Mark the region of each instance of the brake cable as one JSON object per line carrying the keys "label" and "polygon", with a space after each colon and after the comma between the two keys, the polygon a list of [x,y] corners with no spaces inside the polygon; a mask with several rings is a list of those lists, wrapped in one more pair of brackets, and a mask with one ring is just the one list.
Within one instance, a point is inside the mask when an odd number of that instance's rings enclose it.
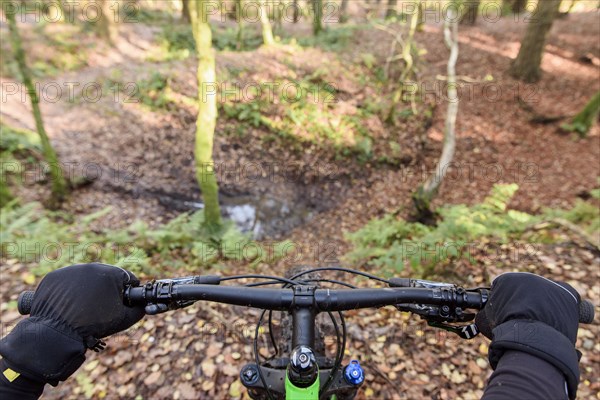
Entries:
{"label": "brake cable", "polygon": [[336,321],[332,313],[328,311],[328,313],[333,323],[336,334],[337,343],[336,358],[328,379],[320,391],[320,394],[324,394],[333,382],[334,377],[338,370],[341,365],[343,357],[345,352],[346,342],[346,327],[344,318],[342,313],[338,311],[338,315],[340,318],[340,323],[342,327],[341,340],[340,339],[340,334],[338,326]]}
{"label": "brake cable", "polygon": [[[288,278],[252,274],[227,277],[221,280],[229,280],[251,278],[263,278],[270,279],[269,281],[252,283],[244,285],[248,287],[263,286],[277,284],[283,284],[283,288],[298,285],[306,285],[312,282],[323,282],[335,284],[355,289],[358,288],[351,284],[337,280],[329,279],[319,279],[297,280],[301,276],[320,271],[336,271],[354,274],[385,283],[389,285],[389,281],[371,274],[356,270],[340,267],[321,267],[304,271],[297,274],[288,279]],[[345,351],[347,330],[344,318],[342,312],[338,311],[342,331],[341,333],[337,322],[331,311],[327,311],[328,314],[334,326],[336,334],[336,357],[328,379],[319,392],[325,393],[332,383],[335,375],[340,368]],[[274,400],[273,396],[267,384],[261,369],[260,356],[258,349],[258,337],[262,323],[267,310],[263,310],[256,326],[253,344],[253,349],[255,361],[258,368],[258,374],[269,400]],[[272,331],[272,313],[270,310],[269,315],[269,333],[272,344],[275,350],[275,358],[279,352]]]}
{"label": "brake cable", "polygon": [[390,283],[389,281],[383,278],[364,272],[352,269],[340,267],[320,267],[301,272],[291,277],[292,280],[304,275],[314,272],[325,271],[336,271],[350,273],[361,276],[366,277],[370,279],[379,281],[385,283],[389,285]]}
{"label": "brake cable", "polygon": [[306,282],[323,282],[335,284],[351,288],[352,289],[358,289],[358,287],[351,284],[346,283],[341,281],[328,279],[310,279],[308,280],[303,281]]}
{"label": "brake cable", "polygon": [[263,375],[259,357],[258,346],[258,336],[260,332],[260,327],[267,310],[263,310],[259,318],[259,320],[256,326],[254,339],[253,343],[253,347],[254,355],[259,377],[266,391],[269,400],[275,400],[269,388]]}
{"label": "brake cable", "polygon": [[269,334],[272,346],[273,346],[275,350],[275,354],[269,359],[272,359],[278,356],[279,352],[279,347],[276,342],[273,334],[272,323],[272,310],[269,310],[268,324]]}
{"label": "brake cable", "polygon": [[279,283],[285,283],[293,285],[304,284],[293,280],[293,278],[289,279],[281,277],[265,275],[255,274],[247,274],[245,275],[229,276],[221,278],[221,281],[235,280],[244,279],[269,279],[273,281],[277,281]]}

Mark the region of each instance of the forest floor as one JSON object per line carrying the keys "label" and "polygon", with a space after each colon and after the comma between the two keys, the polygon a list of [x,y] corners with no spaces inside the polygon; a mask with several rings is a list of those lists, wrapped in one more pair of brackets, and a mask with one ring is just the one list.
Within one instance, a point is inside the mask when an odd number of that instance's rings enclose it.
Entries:
{"label": "forest floor", "polygon": [[[527,24],[506,18],[494,23],[479,22],[475,27],[461,27],[458,74],[470,77],[462,81],[455,164],[433,205],[480,202],[495,183],[518,183],[520,188],[510,207],[534,213],[545,207],[567,207],[594,188],[600,175],[600,130],[596,124],[586,140],[558,132],[559,123],[541,124],[530,121],[536,116],[574,116],[600,87],[600,27],[597,13],[581,13],[555,22],[543,61],[544,78],[535,85],[523,85],[506,74]],[[296,244],[302,257],[293,260],[312,265],[337,265],[350,247],[343,234],[357,230],[372,218],[410,207],[410,194],[433,168],[441,149],[446,102],[443,82],[448,54],[439,24],[429,24],[415,36],[418,46],[427,50],[419,62],[418,79],[426,96],[420,104],[435,104],[430,122],[415,116],[390,127],[374,112],[365,120],[372,142],[370,159],[340,153],[316,141],[274,137],[264,126],[220,117],[215,140],[215,162],[227,171],[217,171],[225,204],[252,203],[263,222],[273,219],[278,222],[263,232],[265,240],[288,238]],[[153,224],[163,223],[200,200],[194,175],[193,142],[195,127],[194,109],[184,98],[196,96],[195,60],[149,62],[159,30],[141,23],[124,28],[117,50],[89,51],[86,67],[43,80],[67,88],[67,82],[89,83],[102,82],[105,93],[98,101],[43,101],[42,108],[49,135],[63,163],[73,166],[73,174],[95,177],[93,183],[76,191],[63,208],[80,216],[112,206],[112,211],[98,221],[98,227],[126,227],[138,218]],[[125,334],[109,339],[109,349],[101,355],[92,354],[75,379],[46,390],[44,398],[114,397],[172,398],[236,398],[243,396],[237,374],[242,365],[251,360],[251,342],[247,336],[258,316],[256,312],[234,307],[196,305],[183,312],[148,318]],[[364,360],[367,382],[359,398],[438,399],[479,399],[489,372],[486,339],[460,342],[391,309],[348,313],[349,341],[346,356]],[[249,82],[273,82],[283,75],[333,84],[337,89],[335,112],[351,116],[372,105],[382,87],[371,79],[375,74],[364,54],[372,54],[379,63],[389,56],[389,36],[380,30],[363,27],[354,32],[345,51],[289,45],[243,52],[221,51],[216,58],[220,75]],[[478,285],[505,271],[530,271],[572,283],[586,297],[599,305],[600,254],[565,234],[563,243],[539,244],[532,253],[524,243],[491,246],[483,244],[474,256],[478,263],[458,262],[445,278]],[[138,103],[116,100],[104,82],[133,83],[155,71],[169,76],[169,84],[181,102],[165,110],[152,111]],[[597,325],[581,328],[578,346],[583,352],[580,398],[600,398],[600,348]],[[18,314],[5,305],[26,287],[21,278],[28,268],[14,260],[3,262],[0,289],[2,304],[1,322],[7,327],[19,320]],[[1,116],[4,124],[33,129],[29,105],[14,96],[2,105]],[[24,201],[43,200],[49,189],[34,176],[18,193]],[[285,260],[262,270],[282,274],[290,265]],[[399,144],[393,162],[387,162],[390,151],[382,146],[391,140]],[[228,274],[243,271],[243,265],[228,265]],[[29,40],[35,51],[46,51]],[[30,29],[29,39],[40,33]],[[2,77],[2,85],[15,81]],[[272,111],[285,113],[285,105]]]}

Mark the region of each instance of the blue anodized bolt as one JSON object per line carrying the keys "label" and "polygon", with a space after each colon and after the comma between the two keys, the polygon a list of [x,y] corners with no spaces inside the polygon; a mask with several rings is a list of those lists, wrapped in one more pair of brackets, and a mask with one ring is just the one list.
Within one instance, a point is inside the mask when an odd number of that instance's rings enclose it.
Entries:
{"label": "blue anodized bolt", "polygon": [[352,360],[346,367],[344,370],[344,378],[348,383],[356,386],[361,384],[364,380],[364,375],[363,370],[360,365],[358,360]]}

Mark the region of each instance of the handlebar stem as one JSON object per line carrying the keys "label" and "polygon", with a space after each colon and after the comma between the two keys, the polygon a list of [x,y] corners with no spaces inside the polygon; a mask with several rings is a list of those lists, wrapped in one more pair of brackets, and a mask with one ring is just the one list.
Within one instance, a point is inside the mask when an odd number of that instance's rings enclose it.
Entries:
{"label": "handlebar stem", "polygon": [[312,286],[294,286],[294,302],[292,310],[293,326],[300,328],[292,330],[292,348],[303,345],[313,349],[315,340],[315,318],[317,311],[315,307],[314,296],[316,287]]}

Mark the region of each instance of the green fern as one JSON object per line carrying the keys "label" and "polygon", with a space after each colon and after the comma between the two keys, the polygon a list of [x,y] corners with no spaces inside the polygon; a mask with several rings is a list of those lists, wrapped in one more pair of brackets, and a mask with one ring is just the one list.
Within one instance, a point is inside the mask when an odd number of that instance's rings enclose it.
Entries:
{"label": "green fern", "polygon": [[363,263],[367,262],[389,271],[402,270],[407,262],[418,273],[425,274],[437,264],[460,257],[470,258],[467,245],[475,240],[483,238],[492,238],[502,241],[508,240],[512,235],[523,231],[536,217],[506,208],[518,189],[516,184],[511,185],[496,185],[482,203],[470,206],[460,204],[442,207],[438,212],[442,219],[436,227],[430,227],[417,223],[411,223],[390,215],[370,221],[366,226],[356,232],[347,235],[347,239],[353,244],[354,249],[345,256],[351,262]]}

